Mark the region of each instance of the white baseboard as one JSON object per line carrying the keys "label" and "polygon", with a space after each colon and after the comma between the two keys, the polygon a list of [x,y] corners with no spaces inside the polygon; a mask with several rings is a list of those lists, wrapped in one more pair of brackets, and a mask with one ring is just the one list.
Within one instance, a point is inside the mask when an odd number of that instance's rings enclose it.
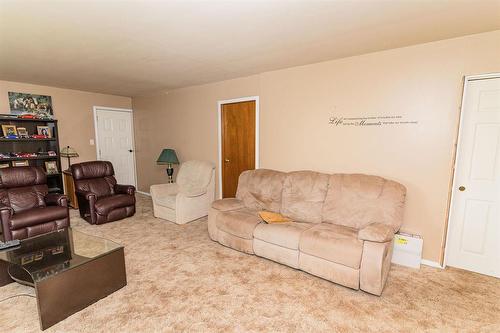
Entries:
{"label": "white baseboard", "polygon": [[136,192],[144,195],[151,196],[151,194],[150,193],[137,190],[136,191]]}
{"label": "white baseboard", "polygon": [[443,265],[442,267],[438,262],[435,262],[430,260],[422,259],[421,262],[422,265],[424,265],[436,268],[444,269]]}

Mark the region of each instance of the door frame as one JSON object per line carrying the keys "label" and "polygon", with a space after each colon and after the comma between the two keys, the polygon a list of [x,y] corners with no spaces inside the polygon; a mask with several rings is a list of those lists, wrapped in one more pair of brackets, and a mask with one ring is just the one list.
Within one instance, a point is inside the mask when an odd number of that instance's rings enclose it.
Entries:
{"label": "door frame", "polygon": [[460,108],[460,114],[458,126],[458,130],[455,143],[454,156],[452,167],[452,181],[449,190],[448,212],[447,216],[445,229],[446,231],[444,249],[444,254],[441,265],[444,269],[447,265],[447,258],[450,250],[449,247],[449,240],[450,230],[453,226],[453,220],[455,217],[453,216],[454,206],[454,189],[457,182],[457,175],[456,171],[460,154],[459,145],[461,141],[463,133],[462,129],[464,114],[464,101],[468,91],[468,86],[471,81],[500,78],[500,73],[489,73],[487,74],[472,75],[464,76],[463,81],[463,87]]}
{"label": "door frame", "polygon": [[259,136],[260,130],[259,123],[260,115],[259,96],[248,96],[239,98],[224,100],[219,100],[217,103],[217,118],[218,140],[218,158],[217,162],[218,168],[218,190],[219,188],[218,198],[221,199],[222,197],[222,166],[221,162],[222,154],[222,126],[221,128],[222,105],[227,104],[243,102],[251,101],[255,101],[255,169],[258,169],[260,166],[260,154],[259,143],[260,141]]}
{"label": "door frame", "polygon": [[137,174],[136,159],[135,136],[133,110],[124,108],[105,107],[101,106],[93,106],[94,129],[95,135],[95,140],[96,154],[97,160],[101,160],[101,154],[99,148],[99,140],[97,124],[97,111],[112,112],[121,112],[130,113],[131,119],[131,131],[133,162],[133,172],[134,184],[129,184],[137,187]]}

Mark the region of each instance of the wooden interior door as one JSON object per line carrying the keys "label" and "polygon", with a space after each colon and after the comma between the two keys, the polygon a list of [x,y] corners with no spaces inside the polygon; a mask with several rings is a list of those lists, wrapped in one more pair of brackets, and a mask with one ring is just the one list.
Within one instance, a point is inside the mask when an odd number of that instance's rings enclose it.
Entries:
{"label": "wooden interior door", "polygon": [[221,109],[222,151],[222,158],[221,162],[222,172],[222,198],[235,197],[239,176],[243,171],[255,169],[255,155],[256,139],[255,135],[256,125],[256,105],[255,101],[248,101],[244,102],[223,104]]}

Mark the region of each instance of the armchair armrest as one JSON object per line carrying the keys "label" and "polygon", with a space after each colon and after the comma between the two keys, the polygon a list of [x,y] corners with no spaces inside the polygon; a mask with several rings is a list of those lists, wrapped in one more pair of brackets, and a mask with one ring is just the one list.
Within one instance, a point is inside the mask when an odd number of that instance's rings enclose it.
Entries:
{"label": "armchair armrest", "polygon": [[50,206],[55,206],[55,205],[63,207],[68,207],[68,197],[65,195],[54,193],[50,193],[45,196],[45,203]]}
{"label": "armchair armrest", "polygon": [[182,190],[178,191],[183,194],[186,197],[195,197],[203,195],[208,192],[206,188],[194,188],[196,189],[191,189],[188,191],[180,189]]}
{"label": "armchair armrest", "polygon": [[151,185],[150,188],[150,193],[153,198],[158,197],[170,196],[175,195],[179,192],[177,183],[169,183],[167,184],[161,184]]}
{"label": "armchair armrest", "polygon": [[359,231],[358,235],[358,239],[361,240],[376,242],[381,243],[388,242],[392,240],[394,236],[395,232],[393,228],[387,224],[379,223],[372,223]]}
{"label": "armchair armrest", "polygon": [[226,199],[215,200],[212,204],[212,208],[216,209],[220,211],[227,211],[240,209],[245,207],[242,201],[235,198],[224,198]]}
{"label": "armchair armrest", "polygon": [[116,184],[114,187],[115,193],[122,194],[134,195],[135,191],[135,187],[131,185],[126,185]]}
{"label": "armchair armrest", "polygon": [[88,191],[82,191],[78,190],[75,192],[77,196],[82,197],[87,200],[90,201],[90,200],[94,200],[98,197],[97,196],[95,193]]}

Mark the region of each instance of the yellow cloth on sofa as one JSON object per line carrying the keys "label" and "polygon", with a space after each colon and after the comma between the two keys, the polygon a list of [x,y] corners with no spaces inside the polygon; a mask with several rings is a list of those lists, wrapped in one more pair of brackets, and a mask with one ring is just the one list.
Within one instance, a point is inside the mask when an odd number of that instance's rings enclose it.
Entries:
{"label": "yellow cloth on sofa", "polygon": [[260,211],[259,214],[260,216],[265,222],[270,224],[275,223],[279,223],[290,222],[291,220],[278,213],[275,213],[267,211]]}

